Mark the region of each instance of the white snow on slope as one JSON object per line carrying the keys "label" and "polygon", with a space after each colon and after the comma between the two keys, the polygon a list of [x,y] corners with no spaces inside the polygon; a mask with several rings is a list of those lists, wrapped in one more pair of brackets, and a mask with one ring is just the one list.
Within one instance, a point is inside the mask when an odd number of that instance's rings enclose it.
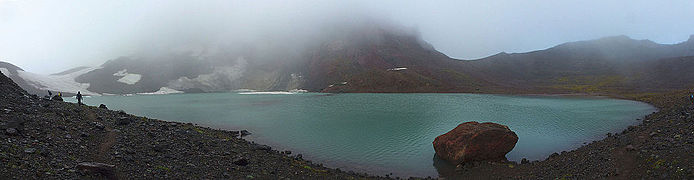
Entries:
{"label": "white snow on slope", "polygon": [[409,68],[403,67],[399,67],[395,68],[387,69],[389,71],[397,71],[406,70]]}
{"label": "white snow on slope", "polygon": [[165,87],[161,87],[158,91],[149,93],[139,93],[137,94],[146,95],[156,95],[173,94],[184,93],[183,91],[179,91],[171,88]]}
{"label": "white snow on slope", "polygon": [[267,92],[242,92],[237,94],[244,95],[285,95],[298,94],[296,93],[284,91],[271,91]]}
{"label": "white snow on slope", "polygon": [[91,92],[86,89],[91,85],[88,83],[79,83],[75,81],[76,77],[97,69],[101,69],[103,67],[99,67],[95,68],[87,68],[71,73],[63,75],[45,75],[22,71],[17,71],[18,75],[23,79],[30,85],[36,88],[43,90],[47,90],[59,92],[63,92],[76,93],[80,90],[83,95],[100,95],[97,93]]}
{"label": "white snow on slope", "polygon": [[135,74],[127,73],[127,69],[123,69],[123,70],[117,72],[112,75],[119,77],[123,77],[119,79],[116,81],[127,84],[132,85],[140,81],[140,80],[142,76],[139,74]]}
{"label": "white snow on slope", "polygon": [[0,68],[0,72],[6,76],[11,76],[12,74],[8,69],[4,68]]}
{"label": "white snow on slope", "polygon": [[242,77],[248,63],[243,57],[239,57],[236,64],[232,66],[222,66],[214,68],[213,72],[206,74],[202,74],[192,79],[185,77],[180,77],[179,79],[168,82],[168,87],[171,87],[175,89],[180,89],[201,88],[204,90],[208,90],[212,91],[228,89],[233,88],[233,84]]}

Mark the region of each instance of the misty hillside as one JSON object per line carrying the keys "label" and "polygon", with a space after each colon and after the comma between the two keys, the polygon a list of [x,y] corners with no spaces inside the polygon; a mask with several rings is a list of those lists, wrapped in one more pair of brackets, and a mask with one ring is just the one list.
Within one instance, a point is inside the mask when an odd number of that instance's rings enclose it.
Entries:
{"label": "misty hillside", "polygon": [[76,82],[90,84],[89,91],[113,94],[156,92],[164,88],[187,92],[211,92],[247,89],[262,91],[286,91],[296,89],[304,89],[315,92],[449,92],[470,91],[484,84],[483,82],[472,78],[465,72],[457,70],[463,65],[439,52],[412,32],[400,31],[388,26],[366,24],[361,26],[347,28],[326,32],[317,41],[302,44],[300,48],[280,48],[263,46],[245,45],[229,47],[221,46],[210,48],[184,51],[180,53],[161,56],[123,57],[106,62],[98,69],[77,77]]}
{"label": "misty hillside", "polygon": [[30,92],[49,90],[68,92],[82,91],[87,94],[115,94],[201,92],[220,92],[244,89],[263,91],[286,91],[296,89],[305,89],[312,92],[550,92],[554,93],[662,90],[687,88],[693,85],[694,75],[687,67],[692,67],[694,52],[694,36],[687,41],[673,45],[658,44],[648,40],[635,40],[625,36],[617,36],[585,41],[565,43],[548,49],[524,53],[503,53],[476,60],[455,60],[437,51],[414,31],[402,31],[395,27],[367,23],[359,26],[324,32],[311,41],[297,42],[295,47],[280,43],[219,45],[123,57],[111,60],[96,68],[80,67],[56,74],[44,76],[26,72],[8,63],[2,64],[11,78]]}
{"label": "misty hillside", "polygon": [[36,94],[45,93],[44,91],[29,84],[22,78],[19,76],[19,72],[23,72],[24,70],[12,64],[0,61],[0,72],[6,76],[10,78],[20,87],[28,92],[32,94]]}
{"label": "misty hillside", "polygon": [[[688,41],[671,45],[658,44],[648,40],[636,40],[623,36],[617,36],[593,40],[567,43],[544,50],[522,53],[515,53],[511,54],[503,53],[470,62],[473,67],[482,71],[481,78],[494,82],[503,87],[524,87],[550,89],[554,91],[579,92],[588,92],[600,90],[635,90],[639,88],[653,88],[658,87],[653,80],[661,82],[672,82],[672,79],[653,79],[661,76],[662,71],[653,70],[654,65],[665,66],[681,65],[688,62],[678,62],[670,60],[661,60],[668,58],[690,56],[694,55],[694,35]],[[685,69],[672,69],[672,73],[682,74],[686,78],[694,79],[694,75],[687,77]],[[691,84],[671,84],[670,88],[683,88],[691,86]]]}

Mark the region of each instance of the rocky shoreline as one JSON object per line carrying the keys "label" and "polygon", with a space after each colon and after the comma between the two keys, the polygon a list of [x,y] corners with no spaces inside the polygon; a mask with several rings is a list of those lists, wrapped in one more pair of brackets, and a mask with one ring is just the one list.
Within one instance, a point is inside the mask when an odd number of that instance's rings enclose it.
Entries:
{"label": "rocky shoreline", "polygon": [[[157,120],[100,108],[46,100],[29,94],[22,90],[7,77],[0,75],[0,175],[1,179],[158,179],[370,179],[386,179],[390,177],[380,177],[328,168],[302,159],[300,154],[275,150],[268,146],[252,143],[238,137],[238,132],[218,130],[187,124]],[[694,106],[687,100],[684,92],[677,93],[630,96],[626,99],[639,100],[656,106],[661,111],[647,116],[640,125],[630,127],[622,132],[588,144],[575,150],[553,154],[547,160],[531,162],[501,162],[469,163],[451,169],[439,168],[440,173],[450,175],[442,178],[505,179],[606,178],[629,179],[639,178],[656,179],[694,179],[694,118]]]}
{"label": "rocky shoreline", "polygon": [[628,179],[694,179],[694,106],[687,98],[686,92],[673,92],[671,93],[622,96],[618,98],[641,101],[654,105],[659,111],[646,116],[639,125],[631,126],[619,133],[614,134],[608,133],[606,138],[592,142],[574,150],[554,153],[543,161],[503,162],[479,162],[460,165],[455,168],[439,168],[440,174],[447,174],[450,179],[466,178],[479,179]]}
{"label": "rocky shoreline", "polygon": [[256,144],[239,138],[239,132],[218,130],[187,124],[139,117],[116,111],[64,102],[52,101],[28,94],[4,76],[0,76],[0,137],[0,179],[366,179],[381,179],[385,178],[327,168],[303,159],[301,154],[275,150],[268,146]]}

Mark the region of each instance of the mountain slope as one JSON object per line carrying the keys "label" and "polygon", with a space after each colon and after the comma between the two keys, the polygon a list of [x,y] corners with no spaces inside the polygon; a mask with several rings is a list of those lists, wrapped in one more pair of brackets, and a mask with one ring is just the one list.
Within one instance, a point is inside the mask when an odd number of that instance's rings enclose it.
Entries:
{"label": "mountain slope", "polygon": [[[661,59],[694,55],[694,38],[678,44],[670,45],[657,44],[647,40],[634,40],[624,36],[617,36],[588,41],[567,43],[544,50],[525,53],[518,53],[510,54],[502,53],[482,59],[471,61],[471,65],[482,71],[482,78],[496,83],[503,88],[520,87],[547,89],[551,91],[574,92],[588,92],[609,90],[633,90],[646,87],[646,82],[639,85],[633,84],[634,82],[645,81],[642,76],[632,76],[640,71],[648,70],[654,64],[663,64],[676,63],[672,61],[661,61]],[[656,79],[660,81],[669,81],[669,79]],[[677,87],[684,88],[685,84]]]}
{"label": "mountain slope", "polygon": [[32,94],[47,94],[47,92],[38,88],[35,87],[27,83],[23,78],[19,76],[19,71],[23,72],[24,70],[12,64],[5,62],[0,61],[0,72],[1,72],[6,76],[11,79],[20,87],[26,91]]}
{"label": "mountain slope", "polygon": [[[326,42],[315,50],[309,53],[304,71],[308,80],[304,87],[311,91],[338,92],[446,92],[469,91],[474,89],[485,83],[472,78],[463,71],[457,70],[464,66],[460,63],[452,60],[443,54],[435,50],[431,46],[413,34],[398,34],[376,27],[372,27],[368,29],[352,32],[348,35],[349,39],[338,39]],[[349,40],[354,38],[360,41]]]}

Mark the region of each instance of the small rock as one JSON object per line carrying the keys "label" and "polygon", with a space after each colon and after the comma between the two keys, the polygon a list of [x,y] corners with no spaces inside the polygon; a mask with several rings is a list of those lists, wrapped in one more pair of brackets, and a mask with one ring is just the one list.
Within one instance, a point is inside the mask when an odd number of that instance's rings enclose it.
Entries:
{"label": "small rock", "polygon": [[549,158],[553,158],[559,156],[559,154],[555,152],[556,153],[551,154],[549,157]]}
{"label": "small rock", "polygon": [[271,147],[266,145],[256,145],[254,148],[254,150],[261,150],[270,151],[271,149]]}
{"label": "small rock", "polygon": [[120,110],[119,109],[118,114],[122,115],[126,115],[128,113],[124,112],[126,111]]}
{"label": "small rock", "polygon": [[23,151],[26,153],[32,154],[37,150],[34,148],[27,148]]}
{"label": "small rock", "polygon": [[295,156],[295,159],[299,160],[303,158],[302,154],[299,154]]}
{"label": "small rock", "polygon": [[246,136],[252,134],[248,131],[246,130],[242,130],[241,129],[240,134],[241,137]]}
{"label": "small rock", "polygon": [[657,132],[652,132],[648,135],[652,137],[658,134]]}
{"label": "small rock", "polygon": [[525,158],[522,158],[521,163],[522,164],[528,164],[529,162],[530,161]]}
{"label": "small rock", "polygon": [[73,137],[69,134],[66,134],[64,137],[68,139],[71,139]]}
{"label": "small rock", "polygon": [[152,146],[152,149],[157,152],[163,152],[168,148],[167,145],[163,144],[156,144]]}
{"label": "small rock", "polygon": [[677,139],[681,138],[681,135],[678,134],[673,137]]}
{"label": "small rock", "polygon": [[99,108],[104,109],[108,109],[106,105],[102,104],[101,105],[100,103]]}
{"label": "small rock", "polygon": [[5,114],[8,114],[13,111],[10,109],[3,109],[3,110]]}
{"label": "small rock", "polygon": [[89,134],[85,132],[81,132],[80,135],[80,137],[88,137],[89,135]]}
{"label": "small rock", "polygon": [[52,97],[53,102],[54,101],[58,101],[62,102],[63,100],[64,99],[60,96],[56,95]]}
{"label": "small rock", "polygon": [[95,122],[95,126],[96,128],[101,130],[105,129],[105,127],[102,123],[98,122]]}
{"label": "small rock", "polygon": [[117,124],[120,125],[127,125],[131,122],[129,118],[127,117],[120,117],[119,119],[118,117]]}
{"label": "small rock", "polygon": [[286,150],[285,149],[284,154],[290,155],[292,152],[293,151]]}
{"label": "small rock", "polygon": [[18,134],[18,131],[14,128],[7,128],[5,131],[6,134],[12,136],[14,136]]}
{"label": "small rock", "polygon": [[241,166],[245,166],[249,164],[249,163],[248,159],[241,157],[239,157],[233,160],[233,164]]}
{"label": "small rock", "polygon": [[81,162],[83,163],[79,163],[76,167],[79,169],[89,171],[95,173],[99,173],[107,176],[111,176],[115,175],[115,167],[116,166],[107,164],[94,162]]}
{"label": "small rock", "polygon": [[634,151],[637,149],[632,145],[627,145],[626,148],[627,151]]}

